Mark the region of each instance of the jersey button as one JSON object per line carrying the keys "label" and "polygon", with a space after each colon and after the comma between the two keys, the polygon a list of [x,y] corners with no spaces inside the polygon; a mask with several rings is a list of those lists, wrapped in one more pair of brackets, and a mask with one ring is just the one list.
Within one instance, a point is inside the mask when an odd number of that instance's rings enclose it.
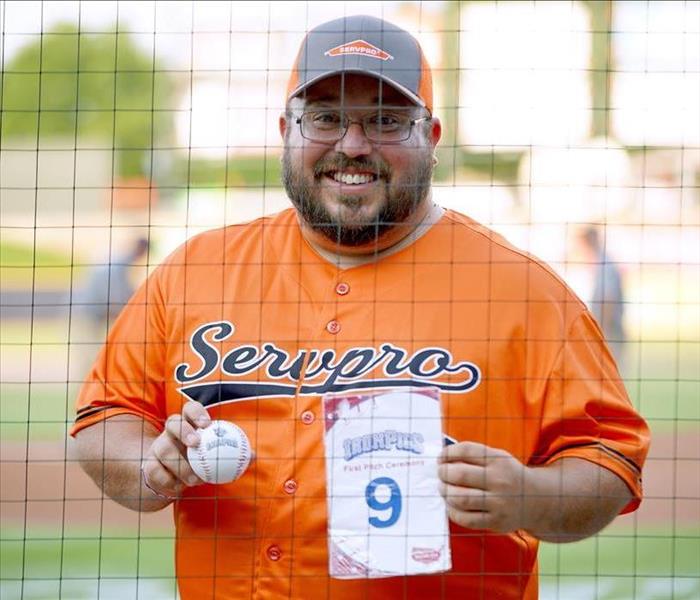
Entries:
{"label": "jersey button", "polygon": [[301,414],[301,420],[304,424],[308,425],[314,422],[315,418],[315,416],[313,412],[309,410],[305,411]]}
{"label": "jersey button", "polygon": [[327,323],[326,328],[327,331],[332,334],[336,334],[340,331],[341,327],[339,322],[335,320],[332,320]]}
{"label": "jersey button", "polygon": [[298,487],[298,483],[293,479],[289,479],[284,483],[283,487],[285,492],[288,494],[292,495],[297,491]]}
{"label": "jersey button", "polygon": [[272,545],[268,547],[266,552],[269,560],[273,561],[277,561],[281,560],[282,552],[278,545]]}
{"label": "jersey button", "polygon": [[336,293],[339,295],[345,295],[349,293],[350,289],[350,285],[344,282],[341,282],[337,284],[336,289]]}

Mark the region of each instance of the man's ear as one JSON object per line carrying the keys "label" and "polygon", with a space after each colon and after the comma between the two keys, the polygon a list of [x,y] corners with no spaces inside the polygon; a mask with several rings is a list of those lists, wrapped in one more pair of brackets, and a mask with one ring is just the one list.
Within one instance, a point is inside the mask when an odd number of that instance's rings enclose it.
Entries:
{"label": "man's ear", "polygon": [[284,112],[280,114],[279,119],[279,130],[282,138],[284,139],[285,137],[286,132],[288,124],[287,121],[287,117],[285,112]]}
{"label": "man's ear", "polygon": [[433,149],[438,143],[441,138],[442,130],[441,123],[438,117],[433,117],[431,121],[430,140]]}

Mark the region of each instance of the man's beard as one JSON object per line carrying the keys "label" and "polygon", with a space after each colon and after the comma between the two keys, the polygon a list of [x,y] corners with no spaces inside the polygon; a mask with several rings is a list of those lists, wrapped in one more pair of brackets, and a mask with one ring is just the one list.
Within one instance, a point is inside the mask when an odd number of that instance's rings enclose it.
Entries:
{"label": "man's beard", "polygon": [[[288,196],[304,222],[331,241],[341,246],[356,247],[376,242],[383,234],[399,224],[405,223],[428,196],[432,177],[433,163],[430,150],[420,157],[411,173],[401,180],[391,181],[391,171],[387,165],[364,158],[351,159],[340,153],[332,159],[321,160],[314,167],[313,181],[304,177],[299,166],[293,166],[289,150],[285,147],[282,159],[282,180]],[[375,173],[384,189],[384,203],[375,217],[364,222],[347,222],[340,214],[334,215],[327,210],[320,199],[322,188],[322,176],[331,170],[341,171],[348,168],[354,168]],[[359,207],[364,199],[359,195],[342,195],[339,201],[349,207]]]}

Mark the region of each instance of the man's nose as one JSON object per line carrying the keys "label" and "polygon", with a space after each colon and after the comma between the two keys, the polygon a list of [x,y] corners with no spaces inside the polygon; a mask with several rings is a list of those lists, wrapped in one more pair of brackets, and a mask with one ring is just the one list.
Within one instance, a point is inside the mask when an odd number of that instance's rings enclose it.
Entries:
{"label": "man's nose", "polygon": [[349,124],[348,129],[343,138],[338,141],[335,148],[337,152],[341,152],[347,156],[352,158],[357,156],[370,154],[372,150],[372,144],[366,137],[361,123],[353,122]]}

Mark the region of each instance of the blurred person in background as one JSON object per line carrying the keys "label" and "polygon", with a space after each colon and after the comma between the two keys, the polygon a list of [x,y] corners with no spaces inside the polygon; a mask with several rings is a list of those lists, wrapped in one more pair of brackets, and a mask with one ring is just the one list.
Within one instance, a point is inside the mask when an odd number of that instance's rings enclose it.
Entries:
{"label": "blurred person in background", "polygon": [[135,266],[147,255],[150,245],[148,239],[140,238],[131,243],[113,259],[106,263],[89,267],[87,276],[74,297],[73,304],[78,310],[76,328],[71,335],[71,342],[78,345],[79,356],[72,362],[79,368],[74,374],[76,379],[82,379],[92,364],[99,348],[104,342],[110,327],[134,293],[136,286],[133,270]]}
{"label": "blurred person in background", "polygon": [[603,331],[606,340],[617,362],[619,370],[624,373],[625,363],[624,359],[626,339],[623,322],[625,302],[622,273],[618,264],[611,260],[606,250],[605,241],[598,227],[594,226],[586,226],[579,234],[579,241],[585,263],[593,267],[593,284],[591,297],[588,303],[591,311]]}
{"label": "blurred person in background", "polygon": [[118,255],[113,261],[96,267],[87,280],[86,284],[78,295],[77,302],[84,314],[89,316],[106,334],[106,325],[110,325],[114,321],[135,291],[132,275],[132,267],[147,254],[149,247],[148,239],[140,238],[135,241],[123,252]]}

